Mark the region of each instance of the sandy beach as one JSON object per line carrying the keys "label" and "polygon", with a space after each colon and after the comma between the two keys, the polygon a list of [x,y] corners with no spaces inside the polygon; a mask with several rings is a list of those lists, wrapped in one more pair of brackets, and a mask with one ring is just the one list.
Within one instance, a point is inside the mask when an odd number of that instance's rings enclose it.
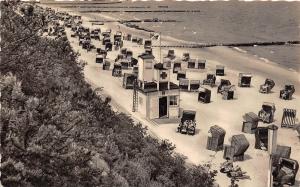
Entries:
{"label": "sandy beach", "polygon": [[[197,131],[195,136],[184,135],[176,132],[177,123],[157,124],[147,119],[139,113],[132,112],[132,90],[126,90],[122,88],[122,78],[111,77],[111,71],[102,70],[102,65],[95,63],[96,54],[95,50],[88,52],[79,46],[77,38],[71,38],[71,29],[66,28],[67,36],[74,50],[80,53],[80,59],[87,62],[84,71],[85,79],[94,87],[103,87],[103,93],[112,97],[112,106],[117,110],[128,114],[136,121],[141,123],[148,128],[149,134],[161,139],[167,139],[175,145],[178,153],[187,157],[188,162],[195,164],[203,164],[208,162],[212,164],[213,168],[219,169],[220,163],[224,162],[222,151],[216,152],[210,151],[206,149],[206,145],[209,128],[214,125],[218,125],[226,130],[225,144],[229,144],[229,138],[233,135],[240,134],[244,134],[250,143],[250,146],[246,153],[246,157],[244,161],[236,162],[251,178],[250,180],[241,180],[238,184],[244,187],[265,187],[267,183],[268,153],[266,151],[254,149],[255,138],[253,134],[246,134],[241,131],[242,127],[243,115],[248,112],[252,112],[257,113],[261,108],[262,102],[272,102],[276,104],[275,120],[274,124],[279,125],[278,136],[278,144],[292,147],[291,158],[298,160],[300,163],[300,142],[296,132],[292,129],[280,128],[282,113],[284,108],[291,108],[300,111],[300,77],[299,72],[285,69],[272,62],[265,62],[261,59],[257,58],[252,55],[241,52],[235,49],[224,47],[217,47],[198,49],[190,49],[178,48],[174,49],[177,57],[181,58],[184,52],[189,52],[192,58],[207,59],[206,70],[199,70],[187,71],[187,79],[203,80],[208,72],[214,72],[216,65],[221,64],[225,66],[225,79],[229,79],[233,85],[238,85],[238,74],[241,72],[252,73],[253,77],[250,89],[237,87],[236,92],[237,99],[228,101],[222,99],[221,95],[217,93],[217,88],[206,87],[212,90],[212,102],[208,104],[199,103],[197,97],[197,93],[181,92],[180,97],[180,102],[181,108],[194,110],[196,111]],[[149,38],[149,33],[139,31],[114,23],[106,23],[103,25],[92,25],[89,21],[96,16],[92,14],[91,15],[82,17],[83,25],[92,28],[99,28],[103,31],[110,28],[114,34],[120,28],[123,34],[130,33],[134,36],[139,36],[145,39]],[[294,84],[296,89],[295,93],[292,100],[283,100],[279,98],[279,92],[286,83]],[[258,92],[260,86],[266,78],[270,78],[274,80],[276,84],[271,94],[262,94]],[[135,43],[124,41],[124,47],[132,50],[135,58],[144,51],[143,46],[139,46]],[[230,185],[230,180],[225,174],[217,173],[216,181],[221,187]],[[113,61],[120,52],[114,50],[109,52],[107,57]],[[167,37],[162,41],[165,45],[176,42]],[[157,60],[159,60],[159,48],[155,48],[153,52]],[[102,46],[100,41],[91,40],[96,47]],[[300,174],[298,173],[295,186],[300,186]],[[172,82],[178,83],[174,74],[172,74]],[[166,54],[168,49],[163,47],[162,54]],[[258,126],[264,126],[268,125],[260,122]],[[53,8],[63,11],[68,11],[67,9]],[[217,85],[220,81],[220,77],[217,77]],[[78,13],[72,12],[70,14],[81,15]],[[122,72],[130,72],[130,70],[126,70]]]}

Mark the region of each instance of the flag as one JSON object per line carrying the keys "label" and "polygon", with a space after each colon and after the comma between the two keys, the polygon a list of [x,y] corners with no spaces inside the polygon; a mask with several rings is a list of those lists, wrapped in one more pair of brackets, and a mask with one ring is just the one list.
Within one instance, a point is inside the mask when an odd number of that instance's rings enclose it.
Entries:
{"label": "flag", "polygon": [[160,34],[158,33],[153,33],[155,32],[151,33],[150,34],[150,39],[153,40],[158,40],[160,38]]}

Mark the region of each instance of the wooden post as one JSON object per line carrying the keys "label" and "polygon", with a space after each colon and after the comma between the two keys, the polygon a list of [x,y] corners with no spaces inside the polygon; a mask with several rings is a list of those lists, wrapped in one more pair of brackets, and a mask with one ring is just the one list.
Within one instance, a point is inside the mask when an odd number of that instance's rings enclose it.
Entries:
{"label": "wooden post", "polygon": [[273,187],[273,183],[272,168],[272,164],[273,154],[276,153],[277,143],[277,132],[278,128],[277,126],[273,124],[268,126],[268,151],[270,158],[269,156],[269,161],[268,178],[268,187]]}

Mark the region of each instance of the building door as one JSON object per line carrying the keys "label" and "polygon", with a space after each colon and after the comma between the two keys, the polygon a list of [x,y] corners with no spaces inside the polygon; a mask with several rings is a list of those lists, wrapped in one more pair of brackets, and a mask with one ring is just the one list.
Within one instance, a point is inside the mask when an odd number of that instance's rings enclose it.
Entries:
{"label": "building door", "polygon": [[167,116],[167,97],[163,97],[159,98],[159,118],[166,116]]}

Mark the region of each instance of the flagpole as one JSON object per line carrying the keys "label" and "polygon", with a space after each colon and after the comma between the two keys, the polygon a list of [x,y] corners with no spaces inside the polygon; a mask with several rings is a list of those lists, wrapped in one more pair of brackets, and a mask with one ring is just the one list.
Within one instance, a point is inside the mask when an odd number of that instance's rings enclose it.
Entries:
{"label": "flagpole", "polygon": [[160,63],[162,63],[161,54],[161,32],[159,33],[160,43]]}

